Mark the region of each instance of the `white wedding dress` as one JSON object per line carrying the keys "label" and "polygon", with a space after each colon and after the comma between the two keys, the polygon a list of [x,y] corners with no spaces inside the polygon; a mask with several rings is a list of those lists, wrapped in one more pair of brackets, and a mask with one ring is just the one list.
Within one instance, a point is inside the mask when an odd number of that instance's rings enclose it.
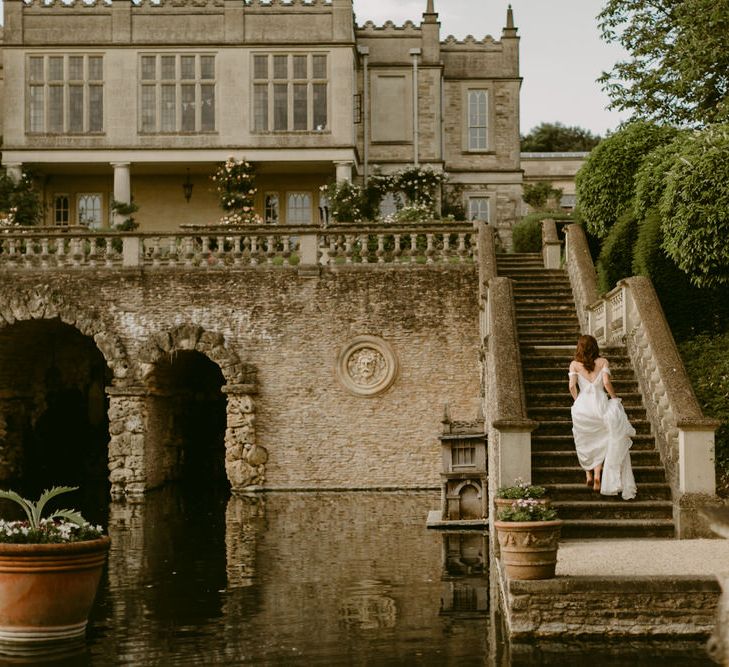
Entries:
{"label": "white wedding dress", "polygon": [[636,496],[637,490],[631,465],[629,451],[632,445],[631,437],[635,435],[635,430],[630,424],[620,398],[609,399],[604,387],[603,376],[610,373],[606,363],[597,373],[596,377],[591,381],[581,373],[571,371],[568,375],[577,375],[579,393],[571,409],[574,441],[580,465],[585,470],[592,470],[598,465],[603,464],[601,480],[601,494],[613,496],[621,493],[623,499],[628,500]]}

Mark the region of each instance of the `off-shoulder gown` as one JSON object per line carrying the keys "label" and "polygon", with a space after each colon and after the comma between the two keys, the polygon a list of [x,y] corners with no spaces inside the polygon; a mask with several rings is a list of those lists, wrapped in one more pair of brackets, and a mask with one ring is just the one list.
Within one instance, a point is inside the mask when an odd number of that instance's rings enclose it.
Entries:
{"label": "off-shoulder gown", "polygon": [[591,381],[581,373],[570,372],[569,375],[578,375],[579,394],[571,409],[574,441],[580,465],[585,470],[592,470],[598,465],[603,464],[601,480],[601,494],[606,495],[622,494],[623,499],[631,499],[636,496],[637,490],[631,465],[629,452],[635,431],[628,419],[620,399],[609,399],[603,384],[603,374],[611,374],[606,365],[598,371],[597,376]]}

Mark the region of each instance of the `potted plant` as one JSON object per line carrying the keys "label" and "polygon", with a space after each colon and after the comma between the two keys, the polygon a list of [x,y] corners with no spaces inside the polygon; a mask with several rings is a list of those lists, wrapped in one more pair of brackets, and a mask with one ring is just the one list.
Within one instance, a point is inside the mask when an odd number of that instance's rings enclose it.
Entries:
{"label": "potted plant", "polygon": [[16,502],[26,514],[26,520],[0,520],[0,643],[40,643],[83,637],[110,544],[109,537],[103,535],[101,526],[91,526],[77,511],[64,509],[54,511],[44,517],[43,512],[47,503],[58,495],[74,490],[78,487],[54,487],[43,492],[37,502],[28,501],[13,491],[0,490],[0,498]]}
{"label": "potted plant", "polygon": [[547,491],[544,487],[536,485],[532,485],[518,478],[512,486],[506,487],[502,487],[498,490],[494,500],[495,508],[497,513],[502,509],[509,507],[517,500],[524,499],[534,499],[546,505],[550,505],[550,500],[546,495]]}
{"label": "potted plant", "polygon": [[501,560],[505,567],[507,576],[512,579],[545,579],[554,577],[559,539],[563,521],[558,519],[556,510],[537,499],[526,498],[513,501],[512,505],[500,510],[494,523],[501,554]]}

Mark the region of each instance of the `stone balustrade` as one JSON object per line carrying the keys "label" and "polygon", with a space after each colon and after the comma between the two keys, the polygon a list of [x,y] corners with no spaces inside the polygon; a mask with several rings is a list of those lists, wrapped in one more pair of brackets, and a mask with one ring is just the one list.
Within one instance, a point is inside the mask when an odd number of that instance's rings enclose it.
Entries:
{"label": "stone balustrade", "polygon": [[7,228],[0,231],[0,269],[6,270],[98,268],[230,268],[256,266],[295,266],[398,265],[475,262],[477,244],[476,233],[470,224],[431,223],[392,227],[353,225],[329,228],[280,226],[251,227],[191,226],[175,232],[153,233],[95,231],[80,227],[66,228]]}
{"label": "stone balustrade", "polygon": [[642,275],[621,280],[615,288],[602,297],[597,297],[596,280],[584,233],[578,226],[570,225],[567,234],[567,258],[570,277],[583,331],[594,336],[601,345],[625,345],[637,376],[648,414],[674,498],[674,518],[680,538],[707,535],[708,531],[697,509],[706,504],[715,493],[714,448],[714,432],[720,422],[704,417],[699,405],[657,296],[650,280]]}

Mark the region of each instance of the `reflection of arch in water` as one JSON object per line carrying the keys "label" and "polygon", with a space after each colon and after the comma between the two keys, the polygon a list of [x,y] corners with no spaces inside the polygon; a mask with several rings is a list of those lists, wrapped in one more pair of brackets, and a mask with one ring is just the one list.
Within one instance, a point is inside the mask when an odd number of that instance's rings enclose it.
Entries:
{"label": "reflection of arch in water", "polygon": [[[108,475],[109,425],[105,390],[112,380],[112,371],[95,338],[114,341],[102,333],[88,335],[100,326],[86,322],[85,332],[58,317],[58,309],[47,307],[39,296],[32,311],[21,294],[11,312],[3,312],[0,330],[0,479],[17,479],[22,489],[31,495],[53,484],[79,484],[87,488],[90,481],[105,481]],[[104,346],[116,365],[126,371],[125,355],[120,345],[114,343],[111,348]],[[0,295],[0,309],[9,307]]]}
{"label": "reflection of arch in water", "polygon": [[[147,488],[161,484],[171,479],[186,477],[199,481],[202,476],[212,480],[226,477],[235,491],[259,487],[263,484],[268,452],[255,442],[255,368],[241,362],[237,354],[227,347],[222,334],[206,331],[199,326],[187,324],[154,336],[140,351],[140,370],[149,395],[146,402],[147,424],[145,455],[146,465],[145,476]],[[185,475],[185,468],[192,474]]]}
{"label": "reflection of arch in water", "polygon": [[226,558],[227,584],[228,588],[240,588],[252,586],[255,582],[257,573],[256,559],[258,542],[267,528],[265,516],[265,498],[261,495],[231,495],[228,501],[226,512]]}

